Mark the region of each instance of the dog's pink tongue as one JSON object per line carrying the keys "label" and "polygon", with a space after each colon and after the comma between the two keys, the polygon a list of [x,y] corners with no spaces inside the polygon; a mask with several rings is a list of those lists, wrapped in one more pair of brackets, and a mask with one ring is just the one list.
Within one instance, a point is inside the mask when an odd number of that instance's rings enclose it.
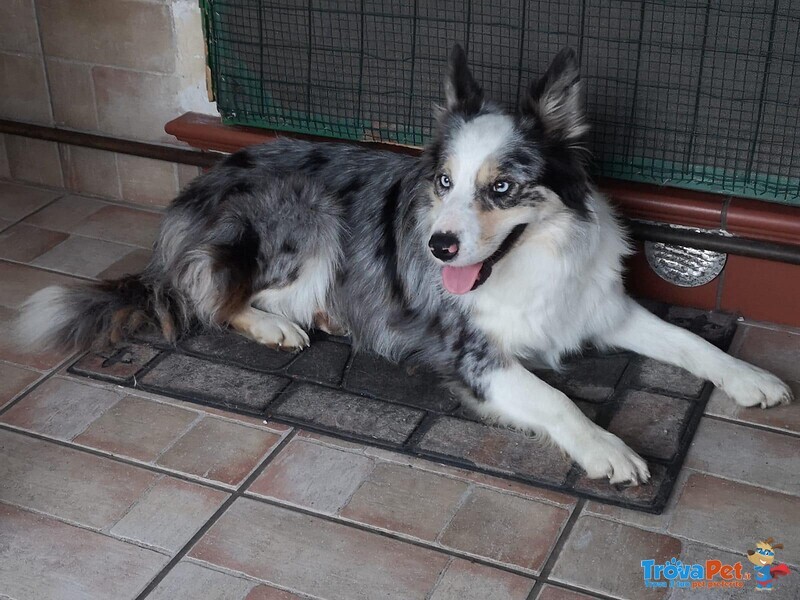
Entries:
{"label": "dog's pink tongue", "polygon": [[474,286],[482,267],[482,263],[475,264],[462,267],[445,266],[442,270],[442,277],[444,286],[450,293],[457,294],[464,294],[470,291]]}

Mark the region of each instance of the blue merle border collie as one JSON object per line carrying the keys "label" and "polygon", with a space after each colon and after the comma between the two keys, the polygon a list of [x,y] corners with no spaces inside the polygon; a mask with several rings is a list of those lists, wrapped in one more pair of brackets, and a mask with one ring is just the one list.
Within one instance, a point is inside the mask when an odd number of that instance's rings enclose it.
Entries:
{"label": "blue merle border collie", "polygon": [[630,350],[678,366],[721,387],[737,405],[767,407],[791,401],[791,390],[775,376],[734,358],[696,336],[660,320],[624,294],[621,261],[631,251],[614,213],[586,176],[584,142],[587,130],[576,56],[569,48],[559,53],[543,77],[527,89],[518,114],[509,114],[487,100],[468,68],[465,53],[458,45],[453,50],[435,137],[419,157],[335,143],[315,143],[286,139],[239,151],[187,186],[167,211],[150,265],[139,275],[79,287],[44,289],[31,298],[20,324],[21,337],[31,345],[82,348],[118,340],[153,322],[171,341],[198,322],[213,327],[227,326],[267,346],[295,352],[309,344],[306,328],[349,332],[356,347],[394,360],[419,362],[442,375],[481,416],[504,424],[545,434],[593,477],[633,485],[649,480],[648,465],[618,438],[593,423],[564,395],[524,368],[520,361],[533,355],[552,365],[586,344]]}

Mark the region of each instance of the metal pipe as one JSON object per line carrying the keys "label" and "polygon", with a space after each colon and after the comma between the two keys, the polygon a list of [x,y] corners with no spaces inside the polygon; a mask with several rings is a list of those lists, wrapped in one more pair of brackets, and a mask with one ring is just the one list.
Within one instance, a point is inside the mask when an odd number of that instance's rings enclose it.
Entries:
{"label": "metal pipe", "polygon": [[725,236],[710,232],[699,232],[634,221],[629,221],[627,226],[636,240],[658,242],[755,258],[792,264],[800,264],[800,246],[776,243],[733,236]]}
{"label": "metal pipe", "polygon": [[157,144],[136,141],[107,136],[76,131],[54,127],[31,124],[8,120],[0,119],[0,133],[27,137],[71,145],[88,147],[108,151],[165,161],[191,165],[207,168],[215,165],[224,154],[213,152],[206,152]]}
{"label": "metal pipe", "polygon": [[[142,142],[60,128],[0,119],[0,133],[15,135],[127,154],[171,162],[193,165],[206,168],[214,166],[225,155],[221,153],[200,151]],[[712,232],[704,233],[629,220],[628,227],[636,240],[659,242],[792,264],[800,264],[800,245],[781,244],[740,237],[724,236]]]}

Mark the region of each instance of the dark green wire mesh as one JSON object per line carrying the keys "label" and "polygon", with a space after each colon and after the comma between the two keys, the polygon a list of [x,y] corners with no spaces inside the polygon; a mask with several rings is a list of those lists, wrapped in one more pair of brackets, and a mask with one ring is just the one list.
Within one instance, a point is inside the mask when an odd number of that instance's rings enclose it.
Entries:
{"label": "dark green wire mesh", "polygon": [[800,3],[796,0],[563,0],[412,0],[395,2],[372,0],[203,0],[209,59],[219,110],[225,122],[346,139],[423,145],[431,133],[433,104],[441,102],[446,59],[454,42],[465,44],[473,71],[491,98],[513,108],[531,80],[544,72],[549,60],[565,45],[578,49],[593,129],[591,145],[599,175],[800,205]]}

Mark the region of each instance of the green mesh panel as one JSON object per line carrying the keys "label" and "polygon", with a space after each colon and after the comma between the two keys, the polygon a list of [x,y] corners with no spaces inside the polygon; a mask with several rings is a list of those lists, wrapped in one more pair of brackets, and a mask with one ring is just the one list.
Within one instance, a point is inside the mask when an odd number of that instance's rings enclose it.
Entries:
{"label": "green mesh panel", "polygon": [[591,143],[597,173],[610,177],[675,186],[800,205],[800,3],[793,0],[618,1],[578,0],[411,0],[395,2],[372,0],[202,0],[209,54],[218,106],[225,122],[353,140],[370,140],[422,146],[432,132],[432,107],[441,100],[446,59],[454,42],[465,44],[475,76],[485,85],[488,96],[513,108],[531,79],[542,73],[557,51],[568,44],[578,49],[593,129]]}

